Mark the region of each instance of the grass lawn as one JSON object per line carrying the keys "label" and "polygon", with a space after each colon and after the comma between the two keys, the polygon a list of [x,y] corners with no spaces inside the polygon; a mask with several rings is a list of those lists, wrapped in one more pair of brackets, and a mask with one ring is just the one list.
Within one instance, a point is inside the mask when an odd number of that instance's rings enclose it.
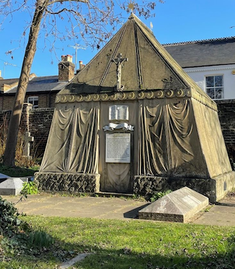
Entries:
{"label": "grass lawn", "polygon": [[16,166],[14,167],[10,167],[4,166],[1,162],[0,164],[0,173],[13,177],[20,177],[29,176],[33,176],[35,172],[37,172],[39,170],[39,166],[35,166],[30,168],[24,168]]}
{"label": "grass lawn", "polygon": [[149,269],[172,268],[193,268],[197,269],[204,268],[235,268],[235,227],[221,227],[186,224],[165,223],[149,221],[129,220],[131,221],[89,219],[33,216],[25,216],[22,218],[32,225],[34,230],[42,230],[54,238],[54,244],[48,248],[33,248],[26,250],[19,248],[18,252],[13,249],[12,244],[2,244],[2,255],[0,247],[0,268],[8,269],[31,269],[36,268],[55,269],[64,259],[70,259],[80,253],[86,252],[93,253],[82,261],[74,265],[73,268],[86,269]]}

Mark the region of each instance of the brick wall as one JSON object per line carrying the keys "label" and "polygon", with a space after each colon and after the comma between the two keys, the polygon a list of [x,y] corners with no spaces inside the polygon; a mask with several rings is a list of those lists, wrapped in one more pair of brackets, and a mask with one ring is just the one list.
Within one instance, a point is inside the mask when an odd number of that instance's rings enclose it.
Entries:
{"label": "brick wall", "polygon": [[[27,102],[28,97],[33,96],[38,96],[38,107],[41,108],[54,108],[55,104],[55,100],[57,92],[56,90],[55,92],[43,93],[28,93],[25,98],[25,102]],[[10,95],[4,94],[6,95],[0,95],[0,111],[7,111],[12,109],[14,102],[15,95]]]}
{"label": "brick wall", "polygon": [[2,99],[2,110],[11,110],[13,106],[14,102],[15,96],[3,96]]}
{"label": "brick wall", "polygon": [[235,100],[218,100],[216,101],[218,108],[218,113],[223,134],[225,142],[230,159],[232,159],[234,164],[235,162]]}
{"label": "brick wall", "polygon": [[38,157],[42,157],[44,152],[49,132],[53,115],[54,109],[52,108],[44,108],[42,109],[34,109],[30,111],[29,116],[29,129],[31,133],[31,134],[34,138],[33,149],[34,154]]}
{"label": "brick wall", "polygon": [[[20,128],[21,131],[24,132],[28,130],[34,138],[34,143],[33,141],[32,147],[31,156],[36,157],[42,157],[44,152],[48,136],[53,115],[54,108],[35,109],[29,110],[28,121],[26,114],[26,107],[24,106]],[[6,141],[6,138],[11,111],[2,111],[0,114],[0,141]]]}

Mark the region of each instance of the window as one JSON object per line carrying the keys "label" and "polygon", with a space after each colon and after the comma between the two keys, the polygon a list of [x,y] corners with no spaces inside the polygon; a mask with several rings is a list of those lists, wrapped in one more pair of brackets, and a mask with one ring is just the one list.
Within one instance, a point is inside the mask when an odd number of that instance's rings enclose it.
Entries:
{"label": "window", "polygon": [[223,76],[221,75],[217,76],[206,76],[206,91],[210,98],[215,99],[223,99],[223,92],[224,94],[223,85]]}
{"label": "window", "polygon": [[29,98],[28,96],[27,102],[32,104],[33,106],[33,108],[38,108],[38,96],[30,96]]}

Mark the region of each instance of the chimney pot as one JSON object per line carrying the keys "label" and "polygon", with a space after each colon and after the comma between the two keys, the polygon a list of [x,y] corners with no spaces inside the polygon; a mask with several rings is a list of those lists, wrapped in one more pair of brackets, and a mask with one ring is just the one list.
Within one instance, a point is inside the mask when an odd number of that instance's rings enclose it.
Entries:
{"label": "chimney pot", "polygon": [[61,57],[61,61],[64,62],[72,62],[72,56],[70,55],[62,55]]}
{"label": "chimney pot", "polygon": [[79,61],[79,70],[82,70],[85,66],[83,63],[83,61]]}

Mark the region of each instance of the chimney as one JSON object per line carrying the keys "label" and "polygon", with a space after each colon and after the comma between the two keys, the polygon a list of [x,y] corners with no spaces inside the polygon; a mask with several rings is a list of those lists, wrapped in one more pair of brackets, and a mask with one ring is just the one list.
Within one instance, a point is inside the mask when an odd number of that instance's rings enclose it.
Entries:
{"label": "chimney", "polygon": [[58,64],[59,74],[58,80],[61,81],[70,81],[74,76],[74,72],[75,66],[72,62],[72,56],[70,55],[62,55],[61,58],[61,62]]}
{"label": "chimney", "polygon": [[4,79],[3,78],[1,74],[1,69],[0,71],[0,79]]}
{"label": "chimney", "polygon": [[83,69],[85,66],[82,61],[79,61],[79,71]]}

